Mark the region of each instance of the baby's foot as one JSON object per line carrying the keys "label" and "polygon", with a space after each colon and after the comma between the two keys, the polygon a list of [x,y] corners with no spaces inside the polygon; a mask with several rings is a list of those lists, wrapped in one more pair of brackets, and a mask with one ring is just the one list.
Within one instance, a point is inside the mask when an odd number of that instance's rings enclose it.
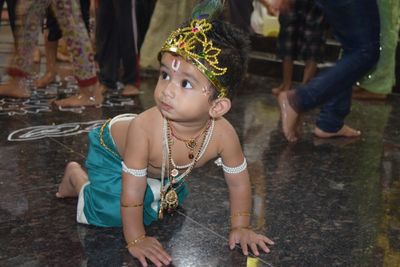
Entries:
{"label": "baby's foot", "polygon": [[64,175],[60,184],[59,185],[57,194],[56,192],[56,197],[59,198],[69,197],[73,197],[77,196],[77,193],[73,184],[71,180],[72,175],[75,171],[79,171],[81,168],[80,164],[76,162],[69,162],[66,167]]}
{"label": "baby's foot", "polygon": [[34,82],[35,86],[39,88],[43,88],[45,87],[54,81],[55,81],[56,75],[54,72],[46,72],[43,76]]}
{"label": "baby's foot", "polygon": [[0,96],[5,96],[15,98],[29,98],[31,95],[31,93],[22,82],[21,79],[15,78],[10,80],[10,81],[3,85],[0,85]]}
{"label": "baby's foot", "polygon": [[135,96],[139,94],[140,94],[140,93],[139,89],[136,86],[132,85],[128,85],[130,84],[126,85],[125,85],[122,91],[121,95],[124,96]]}
{"label": "baby's foot", "polygon": [[361,131],[354,129],[346,125],[342,125],[344,126],[338,131],[334,133],[332,133],[326,132],[317,127],[315,128],[314,133],[317,137],[323,138],[342,137],[347,137],[351,138],[358,137],[361,135]]}
{"label": "baby's foot", "polygon": [[297,137],[296,130],[299,118],[299,114],[290,106],[287,95],[287,92],[281,92],[278,96],[278,100],[281,111],[281,116],[283,132],[286,138],[289,142],[293,142],[297,141]]}

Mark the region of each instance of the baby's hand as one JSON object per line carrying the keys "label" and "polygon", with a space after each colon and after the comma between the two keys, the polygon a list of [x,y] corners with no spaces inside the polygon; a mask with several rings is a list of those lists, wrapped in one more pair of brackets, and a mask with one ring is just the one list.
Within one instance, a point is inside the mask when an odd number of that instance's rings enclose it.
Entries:
{"label": "baby's hand", "polygon": [[146,259],[147,258],[155,265],[160,267],[164,265],[169,265],[172,260],[171,256],[165,251],[159,241],[155,238],[146,236],[141,240],[134,245],[128,248],[130,253],[135,257],[141,262],[142,266],[148,266]]}
{"label": "baby's hand", "polygon": [[258,245],[265,253],[269,253],[270,251],[266,244],[273,246],[274,242],[265,236],[260,234],[258,234],[253,231],[249,229],[243,228],[233,228],[230,234],[229,241],[230,250],[234,249],[235,245],[240,243],[242,250],[244,255],[248,256],[248,247],[249,245],[254,255],[259,256]]}

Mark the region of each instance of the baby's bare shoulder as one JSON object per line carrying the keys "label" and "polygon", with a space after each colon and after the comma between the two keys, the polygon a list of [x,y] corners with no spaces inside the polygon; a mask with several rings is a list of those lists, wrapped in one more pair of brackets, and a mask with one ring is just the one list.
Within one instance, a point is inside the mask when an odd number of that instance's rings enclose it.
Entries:
{"label": "baby's bare shoulder", "polygon": [[153,107],[137,115],[137,117],[133,120],[132,120],[130,124],[130,128],[143,130],[146,131],[152,131],[160,126],[162,119],[161,115],[158,109],[154,107]]}

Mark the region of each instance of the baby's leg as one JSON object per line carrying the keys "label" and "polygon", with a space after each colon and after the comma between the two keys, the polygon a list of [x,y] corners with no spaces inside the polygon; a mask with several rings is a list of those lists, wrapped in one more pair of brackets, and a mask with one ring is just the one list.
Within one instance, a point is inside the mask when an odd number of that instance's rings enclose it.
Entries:
{"label": "baby's leg", "polygon": [[60,184],[59,183],[58,191],[55,196],[59,198],[68,197],[77,197],[83,185],[88,181],[88,177],[86,173],[82,168],[81,165],[76,162],[69,162],[66,167],[64,175]]}

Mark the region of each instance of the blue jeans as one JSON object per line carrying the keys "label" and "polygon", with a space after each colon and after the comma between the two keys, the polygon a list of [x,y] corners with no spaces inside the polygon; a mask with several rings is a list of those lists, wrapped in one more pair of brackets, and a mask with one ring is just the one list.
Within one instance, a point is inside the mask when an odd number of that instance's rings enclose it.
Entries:
{"label": "blue jeans", "polygon": [[322,105],[319,118],[316,123],[317,127],[326,132],[338,132],[343,126],[345,117],[350,113],[352,90],[352,86],[375,65],[379,58],[379,35],[380,31],[379,14],[376,0],[315,0],[323,12],[332,28],[333,32],[337,41],[341,43],[343,50],[343,54],[340,60],[338,60],[334,66],[322,72],[315,77],[310,82],[295,89],[293,93],[289,98],[290,102],[294,109],[300,112],[309,110],[317,106]]}

